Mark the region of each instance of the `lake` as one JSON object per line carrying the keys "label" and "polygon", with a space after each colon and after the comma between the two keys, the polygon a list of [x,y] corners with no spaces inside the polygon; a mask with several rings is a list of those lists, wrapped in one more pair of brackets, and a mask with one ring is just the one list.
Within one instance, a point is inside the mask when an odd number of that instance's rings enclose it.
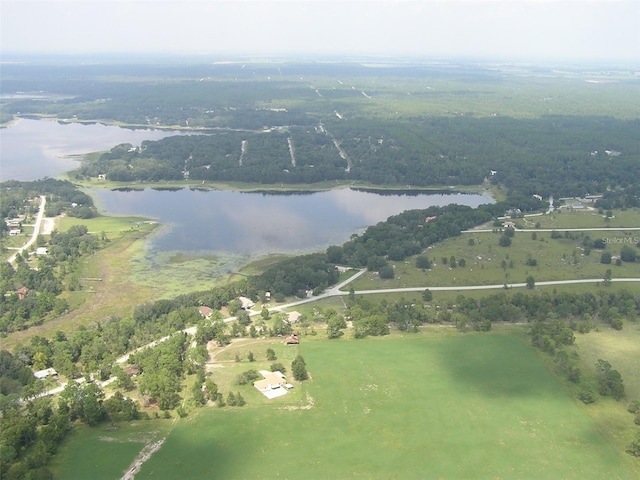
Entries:
{"label": "lake", "polygon": [[108,214],[142,216],[152,218],[165,225],[164,229],[150,240],[150,251],[213,252],[257,256],[274,253],[313,251],[344,243],[353,234],[403,211],[457,203],[473,207],[494,201],[487,195],[457,193],[445,194],[405,194],[383,195],[343,188],[323,192],[279,194],[211,190],[207,191],[185,189],[174,191],[146,189],[142,191],[122,191],[94,190],[90,193],[101,210]]}
{"label": "lake", "polygon": [[47,177],[55,178],[65,172],[77,168],[77,161],[69,156],[107,150],[118,144],[127,143],[138,146],[145,140],[157,140],[171,135],[184,134],[184,132],[146,129],[128,129],[100,124],[90,124],[86,125],[77,123],[64,124],[53,120],[20,119],[8,128],[0,128],[0,181],[13,180],[29,181]]}
{"label": "lake", "polygon": [[[141,191],[111,191],[95,189],[90,192],[100,208],[107,214],[143,216],[157,220],[165,226],[149,243],[150,252],[180,251],[193,253],[213,252],[255,257],[271,253],[306,252],[345,242],[351,235],[404,210],[456,203],[473,206],[494,201],[487,195],[454,193],[448,194],[379,194],[342,188],[337,190],[309,193],[284,194],[245,193],[234,191],[208,191],[185,189],[174,191],[148,189]],[[139,145],[145,140],[156,140],[172,135],[189,133],[184,132],[144,129],[137,130],[99,124],[62,123],[51,120],[21,119],[9,127],[0,129],[0,179],[33,180],[47,176],[55,177],[77,167],[77,161],[68,156],[110,149],[121,142]]]}

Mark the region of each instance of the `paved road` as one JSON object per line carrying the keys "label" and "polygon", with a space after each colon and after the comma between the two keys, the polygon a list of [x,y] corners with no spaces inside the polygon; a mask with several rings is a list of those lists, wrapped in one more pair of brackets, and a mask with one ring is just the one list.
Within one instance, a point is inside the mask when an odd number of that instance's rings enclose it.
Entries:
{"label": "paved road", "polygon": [[[508,284],[481,285],[473,286],[454,286],[442,287],[432,286],[414,287],[387,289],[367,290],[354,291],[355,294],[360,295],[382,293],[422,292],[427,289],[434,291],[454,291],[477,290],[504,289],[505,285],[509,288],[523,288],[528,285],[525,283],[512,283]],[[584,279],[535,282],[535,286],[545,286],[594,283],[602,283],[604,280],[600,277],[595,279]],[[640,278],[613,278],[610,282],[636,282],[640,283]],[[349,292],[339,292],[340,295],[348,295]]]}
{"label": "paved road", "polygon": [[22,254],[22,252],[28,249],[36,240],[40,232],[41,227],[44,216],[44,212],[46,203],[46,196],[40,196],[40,205],[39,209],[34,226],[34,230],[31,237],[22,247],[18,248],[16,253],[12,254],[7,261],[10,263],[14,263],[18,252],[19,253]]}
{"label": "paved road", "polygon": [[[595,227],[591,228],[544,228],[522,229],[515,228],[515,232],[563,232],[567,231],[571,232],[582,231],[608,231],[612,232],[627,231],[640,231],[640,227]],[[461,231],[461,233],[488,233],[495,232],[497,228],[503,228],[501,227],[497,227],[493,229],[470,229]]]}

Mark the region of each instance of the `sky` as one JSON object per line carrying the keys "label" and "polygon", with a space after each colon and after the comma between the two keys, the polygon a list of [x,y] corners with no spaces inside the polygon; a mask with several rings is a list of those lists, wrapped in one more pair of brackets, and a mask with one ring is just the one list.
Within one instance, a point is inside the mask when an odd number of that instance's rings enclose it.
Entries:
{"label": "sky", "polygon": [[550,61],[581,60],[640,63],[640,0],[267,0],[0,0],[0,57],[25,54],[159,54],[174,55],[203,54],[221,57],[246,56],[293,56],[309,58],[319,55],[450,58],[473,58]]}

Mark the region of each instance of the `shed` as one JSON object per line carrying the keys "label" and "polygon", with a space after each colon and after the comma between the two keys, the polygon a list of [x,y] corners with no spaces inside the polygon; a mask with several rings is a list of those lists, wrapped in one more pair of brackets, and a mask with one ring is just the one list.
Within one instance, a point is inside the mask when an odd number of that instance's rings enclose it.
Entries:
{"label": "shed", "polygon": [[250,299],[246,297],[240,296],[239,299],[241,303],[241,308],[245,310],[247,310],[254,306],[254,302],[250,300]]}
{"label": "shed", "polygon": [[38,378],[39,379],[44,379],[50,376],[55,376],[57,375],[57,371],[55,369],[51,368],[46,368],[48,369],[41,370],[34,372],[34,377]]}

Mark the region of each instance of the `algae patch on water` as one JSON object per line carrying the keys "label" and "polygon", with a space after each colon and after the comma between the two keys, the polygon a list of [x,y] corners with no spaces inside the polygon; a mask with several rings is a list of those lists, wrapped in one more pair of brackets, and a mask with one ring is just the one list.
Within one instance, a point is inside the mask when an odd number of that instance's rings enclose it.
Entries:
{"label": "algae patch on water", "polygon": [[251,260],[247,255],[213,254],[211,252],[187,253],[176,251],[160,252],[147,247],[140,250],[134,254],[131,263],[130,278],[132,282],[152,288],[157,294],[157,298],[171,298],[184,293],[209,289],[223,281]]}

